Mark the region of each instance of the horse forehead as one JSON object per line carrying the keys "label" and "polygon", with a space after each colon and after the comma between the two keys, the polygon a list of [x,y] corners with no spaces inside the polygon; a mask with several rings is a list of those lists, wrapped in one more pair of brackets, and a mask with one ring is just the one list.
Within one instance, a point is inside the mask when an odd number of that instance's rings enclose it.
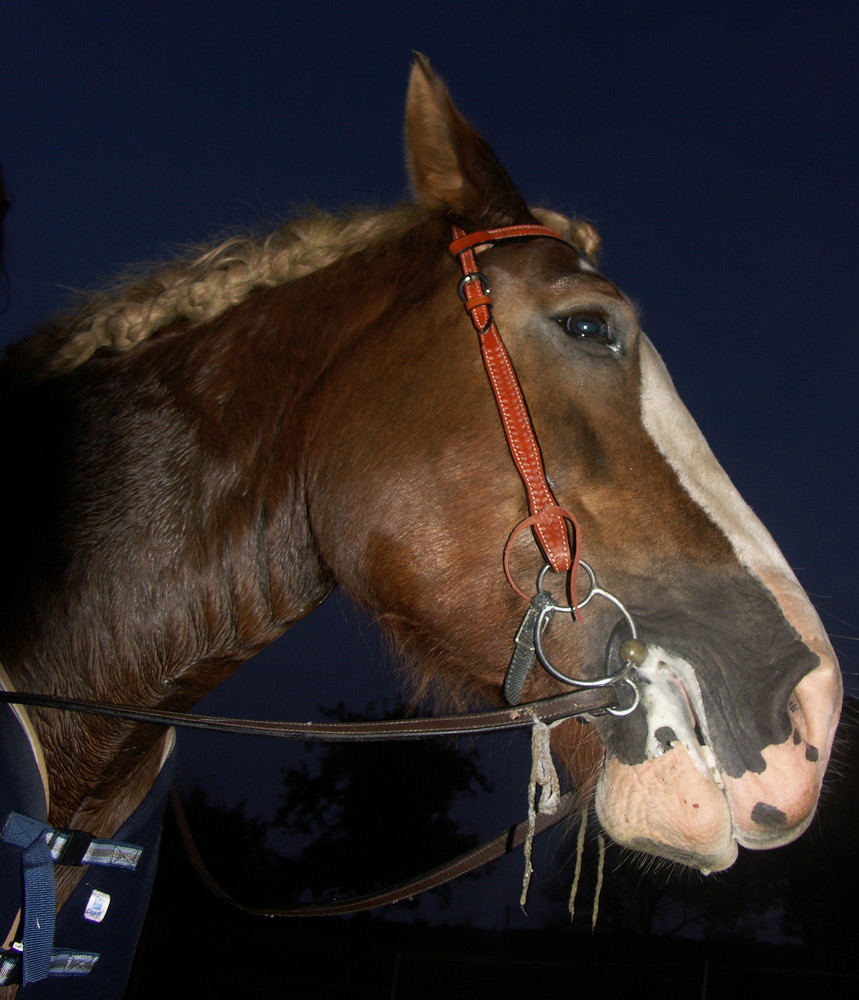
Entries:
{"label": "horse forehead", "polygon": [[515,284],[517,294],[521,293],[523,287],[533,293],[542,290],[561,292],[568,290],[591,290],[622,302],[628,301],[623,293],[607,278],[603,275],[573,247],[553,240],[537,239],[525,243],[503,244],[489,248],[483,253],[479,253],[480,265],[490,277],[500,277]]}

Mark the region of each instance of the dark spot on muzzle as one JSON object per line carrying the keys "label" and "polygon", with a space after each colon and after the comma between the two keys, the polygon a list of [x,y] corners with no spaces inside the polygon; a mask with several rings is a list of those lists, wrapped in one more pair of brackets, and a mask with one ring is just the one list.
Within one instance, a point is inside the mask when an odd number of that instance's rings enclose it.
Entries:
{"label": "dark spot on muzzle", "polygon": [[759,826],[766,828],[779,828],[785,826],[787,818],[784,812],[773,806],[764,802],[760,802],[756,804],[751,813],[751,819]]}
{"label": "dark spot on muzzle", "polygon": [[667,726],[664,726],[657,729],[655,733],[655,737],[662,753],[666,753],[672,749],[674,743],[678,741],[674,730]]}
{"label": "dark spot on muzzle", "polygon": [[818,748],[808,743],[806,746],[805,757],[807,761],[815,763],[818,762],[820,756]]}

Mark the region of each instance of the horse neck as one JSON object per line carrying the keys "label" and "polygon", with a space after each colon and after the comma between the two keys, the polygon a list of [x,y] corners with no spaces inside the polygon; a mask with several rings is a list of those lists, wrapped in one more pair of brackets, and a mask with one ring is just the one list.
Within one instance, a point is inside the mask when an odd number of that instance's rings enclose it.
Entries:
{"label": "horse neck", "polygon": [[[50,412],[55,422],[41,432],[55,466],[39,470],[35,487],[63,500],[55,504],[19,502],[12,514],[20,521],[31,507],[38,517],[54,516],[35,551],[10,545],[17,594],[0,622],[0,655],[17,687],[152,706],[186,708],[325,598],[335,582],[335,571],[318,560],[308,524],[303,486],[309,431],[303,416],[327,368],[393,304],[407,283],[414,284],[416,262],[391,247],[375,248],[291,284],[256,294],[207,328],[165,331],[126,356],[92,361],[76,373],[33,392],[18,418],[21,424]],[[91,755],[68,773],[57,807],[63,821],[83,808],[95,782],[114,786],[135,770],[145,784],[160,752],[160,734],[121,723],[36,712],[36,723],[52,761],[68,761],[71,748],[87,746]],[[33,466],[32,433],[18,472],[22,483]],[[74,429],[59,448],[56,435]]]}

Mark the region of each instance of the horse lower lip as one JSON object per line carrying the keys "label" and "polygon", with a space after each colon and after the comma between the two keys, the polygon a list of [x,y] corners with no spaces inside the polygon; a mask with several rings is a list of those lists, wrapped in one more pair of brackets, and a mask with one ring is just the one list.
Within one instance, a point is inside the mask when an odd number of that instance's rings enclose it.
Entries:
{"label": "horse lower lip", "polygon": [[736,857],[737,845],[733,836],[731,814],[725,796],[702,764],[703,754],[691,752],[687,742],[679,743],[670,750],[636,764],[625,764],[615,757],[608,759],[596,791],[596,807],[599,818],[607,832],[615,841],[634,850],[641,850],[697,868],[713,871],[730,866]]}

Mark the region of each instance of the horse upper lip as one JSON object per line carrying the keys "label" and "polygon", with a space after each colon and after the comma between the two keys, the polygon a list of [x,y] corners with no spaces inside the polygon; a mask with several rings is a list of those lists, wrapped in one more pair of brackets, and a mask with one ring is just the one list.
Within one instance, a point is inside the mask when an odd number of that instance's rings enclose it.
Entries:
{"label": "horse upper lip", "polygon": [[723,781],[710,743],[703,697],[693,669],[687,662],[657,647],[650,647],[648,659],[636,669],[641,679],[641,698],[647,726],[647,755],[655,758],[669,751],[676,742],[682,743],[700,771],[708,775],[719,787],[723,787]]}

